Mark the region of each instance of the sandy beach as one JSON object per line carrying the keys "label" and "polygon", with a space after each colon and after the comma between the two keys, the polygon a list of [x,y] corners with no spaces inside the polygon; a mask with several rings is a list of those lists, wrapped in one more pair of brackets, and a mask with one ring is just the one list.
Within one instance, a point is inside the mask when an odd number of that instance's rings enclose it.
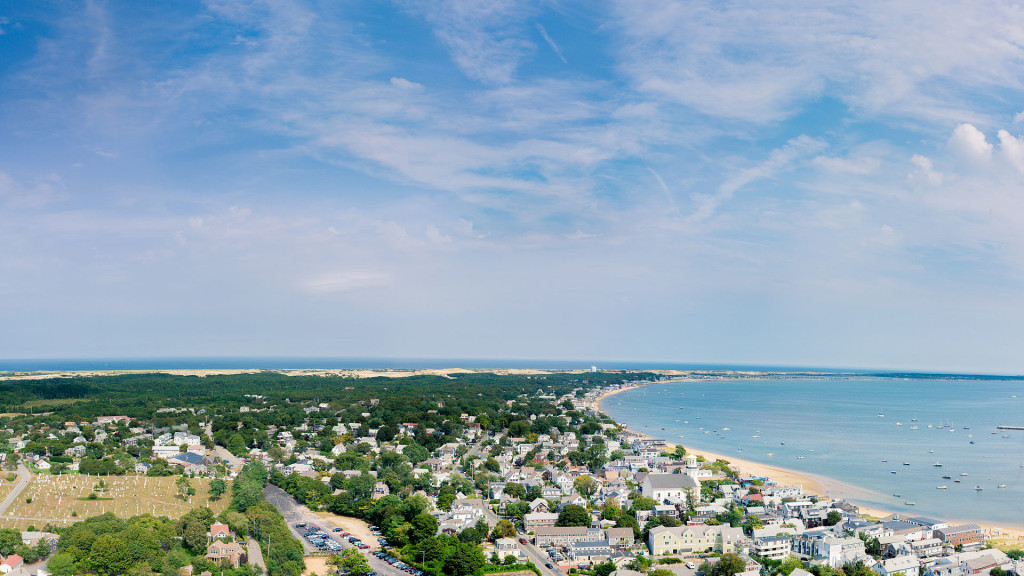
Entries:
{"label": "sandy beach", "polygon": [[[858,506],[862,515],[874,518],[881,518],[893,515],[893,511],[880,509],[866,504],[857,496],[870,494],[869,490],[848,484],[836,479],[800,472],[777,466],[754,462],[731,455],[725,455],[684,445],[688,453],[699,455],[710,461],[721,459],[729,462],[731,467],[742,477],[756,476],[769,478],[780,485],[801,485],[805,493],[809,495],[839,499],[844,499]],[[943,518],[952,524],[975,523],[985,529],[989,537],[1019,544],[1024,543],[1024,525],[1018,526],[1005,525],[999,526],[983,523],[970,519]],[[602,402],[611,396],[636,387],[607,391],[595,400],[597,409],[604,413]],[[670,450],[678,444],[664,439]],[[690,379],[679,379],[671,381],[690,381]],[[905,511],[898,514],[906,515]],[[639,433],[645,437],[651,436]]]}

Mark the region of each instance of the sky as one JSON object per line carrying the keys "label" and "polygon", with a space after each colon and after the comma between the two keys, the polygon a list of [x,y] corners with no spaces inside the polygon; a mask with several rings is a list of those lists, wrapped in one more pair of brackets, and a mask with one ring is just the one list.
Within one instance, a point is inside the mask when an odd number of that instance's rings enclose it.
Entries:
{"label": "sky", "polygon": [[1024,7],[1013,1],[734,2],[717,0],[414,0],[138,2],[0,0],[0,358],[266,356],[632,360],[1024,373]]}

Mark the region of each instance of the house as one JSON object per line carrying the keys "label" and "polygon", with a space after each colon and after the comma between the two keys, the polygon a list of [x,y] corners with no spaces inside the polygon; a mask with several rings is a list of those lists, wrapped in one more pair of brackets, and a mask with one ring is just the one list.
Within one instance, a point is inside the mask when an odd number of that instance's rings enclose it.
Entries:
{"label": "house", "polygon": [[237,569],[245,558],[245,551],[239,543],[235,542],[215,542],[209,545],[207,554],[204,556],[208,559],[216,563],[227,561]]}
{"label": "house", "polygon": [[894,576],[901,573],[905,576],[919,576],[921,562],[919,558],[913,555],[901,555],[894,558],[886,559],[876,562],[872,565],[872,569],[881,576]]}
{"label": "house", "polygon": [[22,557],[16,554],[10,554],[0,565],[0,573],[6,574],[23,566],[24,562]]}
{"label": "house", "polygon": [[607,528],[607,538],[611,547],[631,547],[634,543],[634,534],[632,528]]}
{"label": "house", "polygon": [[538,512],[525,514],[523,518],[524,528],[527,532],[535,531],[539,528],[549,527],[553,527],[558,518],[558,514]]}
{"label": "house", "polygon": [[611,556],[613,551],[607,540],[602,541],[584,542],[579,542],[571,543],[568,547],[568,558],[572,561],[583,564],[588,564],[592,565],[604,562]]}
{"label": "house", "polygon": [[220,538],[230,538],[231,534],[229,526],[225,524],[215,522],[211,526],[208,535],[211,540],[216,540]]}
{"label": "house", "polygon": [[520,549],[518,541],[512,538],[500,538],[495,541],[495,551],[502,560],[507,556],[511,555],[515,557],[518,562],[524,562],[528,560],[524,552]]}
{"label": "house", "polygon": [[657,474],[653,473],[647,475],[641,483],[642,495],[659,503],[669,500],[675,502],[685,503],[688,497],[699,500],[700,492],[700,486],[698,482],[688,475],[682,474]]}
{"label": "house", "polygon": [[385,483],[381,482],[378,482],[374,485],[372,497],[375,499],[390,495],[390,489]]}

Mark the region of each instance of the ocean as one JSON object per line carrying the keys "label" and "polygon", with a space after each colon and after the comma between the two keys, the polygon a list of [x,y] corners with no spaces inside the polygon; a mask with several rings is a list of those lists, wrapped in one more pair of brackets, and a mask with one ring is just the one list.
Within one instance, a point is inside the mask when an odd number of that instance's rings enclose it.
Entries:
{"label": "ocean", "polygon": [[747,460],[831,478],[858,488],[850,499],[880,509],[947,519],[976,521],[989,524],[1024,526],[1024,431],[996,430],[997,425],[1024,425],[1024,384],[1018,380],[912,378],[908,379],[837,375],[829,378],[739,379],[660,383],[622,392],[606,399],[602,407],[612,418],[632,429],[665,440]]}

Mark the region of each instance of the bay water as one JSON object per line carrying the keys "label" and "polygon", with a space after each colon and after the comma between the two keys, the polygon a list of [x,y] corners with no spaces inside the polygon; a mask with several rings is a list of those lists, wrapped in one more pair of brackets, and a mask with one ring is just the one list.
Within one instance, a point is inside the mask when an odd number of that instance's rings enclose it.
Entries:
{"label": "bay water", "polygon": [[857,488],[850,499],[883,510],[996,525],[1024,527],[1024,431],[998,430],[997,425],[1024,425],[1024,385],[1018,380],[918,378],[909,379],[862,376],[827,376],[819,378],[735,379],[657,383],[616,394],[603,401],[604,412],[630,429],[672,442],[743,459],[834,479]]}

